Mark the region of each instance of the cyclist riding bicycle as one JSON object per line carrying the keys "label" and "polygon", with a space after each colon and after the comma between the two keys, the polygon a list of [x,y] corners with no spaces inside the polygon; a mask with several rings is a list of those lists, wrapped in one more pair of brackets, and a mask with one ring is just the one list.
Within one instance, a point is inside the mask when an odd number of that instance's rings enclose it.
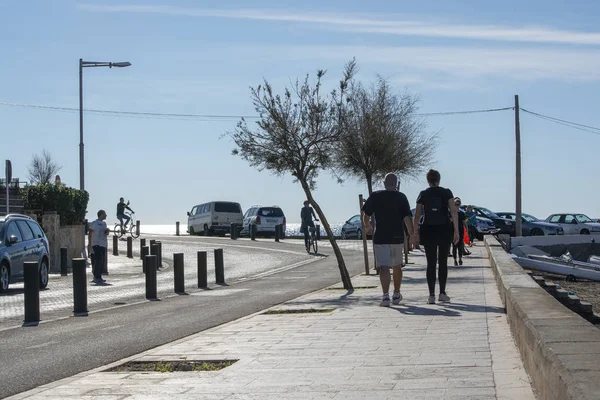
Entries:
{"label": "cyclist riding bicycle", "polygon": [[[135,213],[129,206],[130,202],[125,203],[124,199],[125,198],[121,197],[119,202],[117,205],[117,218],[119,219],[121,226],[121,230],[123,231],[127,228],[127,224],[128,224],[131,218],[127,215],[125,213],[125,209],[126,209],[132,212],[130,213]],[[125,219],[125,224],[124,222]]]}
{"label": "cyclist riding bicycle", "polygon": [[304,234],[305,244],[307,251],[309,251],[308,247],[309,239],[309,227],[314,228],[315,226],[313,220],[314,216],[314,220],[318,221],[315,213],[308,200],[304,200],[304,206],[301,210],[301,230]]}

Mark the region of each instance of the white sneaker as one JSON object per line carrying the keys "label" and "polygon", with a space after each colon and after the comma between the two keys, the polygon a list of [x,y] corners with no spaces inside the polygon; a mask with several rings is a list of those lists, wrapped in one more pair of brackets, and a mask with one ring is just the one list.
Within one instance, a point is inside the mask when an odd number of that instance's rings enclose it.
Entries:
{"label": "white sneaker", "polygon": [[390,307],[390,301],[389,296],[384,296],[380,304],[381,307]]}
{"label": "white sneaker", "polygon": [[446,294],[442,294],[440,293],[438,297],[438,301],[443,302],[450,302],[450,297]]}
{"label": "white sneaker", "polygon": [[434,295],[430,295],[428,298],[428,299],[427,303],[430,304],[435,304],[435,297]]}
{"label": "white sneaker", "polygon": [[401,301],[403,298],[400,292],[394,293],[392,298],[392,302],[394,305],[398,305]]}

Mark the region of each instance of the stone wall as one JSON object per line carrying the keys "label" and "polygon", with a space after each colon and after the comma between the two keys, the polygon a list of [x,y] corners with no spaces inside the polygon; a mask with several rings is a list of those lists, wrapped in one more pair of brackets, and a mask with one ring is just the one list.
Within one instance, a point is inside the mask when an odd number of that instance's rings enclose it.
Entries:
{"label": "stone wall", "polygon": [[71,262],[72,258],[77,258],[81,257],[85,246],[84,239],[84,225],[60,226],[60,216],[55,212],[46,212],[42,217],[42,225],[48,238],[50,249],[50,272],[60,272],[60,248],[65,246],[68,250],[68,268],[71,269]]}

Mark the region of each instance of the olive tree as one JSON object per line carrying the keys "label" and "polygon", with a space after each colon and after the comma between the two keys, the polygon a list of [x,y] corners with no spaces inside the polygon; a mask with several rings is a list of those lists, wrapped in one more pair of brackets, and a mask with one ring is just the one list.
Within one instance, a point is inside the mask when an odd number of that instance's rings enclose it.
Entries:
{"label": "olive tree", "polygon": [[437,135],[427,133],[425,121],[417,115],[419,101],[417,96],[407,92],[395,94],[387,81],[379,76],[376,83],[367,89],[359,83],[353,84],[350,88],[344,114],[344,130],[338,147],[336,171],[342,176],[346,175],[366,181],[369,194],[372,194],[373,180],[382,179],[387,172],[394,172],[400,177],[414,177],[428,167],[432,161],[436,149]]}
{"label": "olive tree", "polygon": [[338,87],[329,93],[325,92],[322,86],[326,71],[319,69],[313,82],[308,74],[303,81],[297,81],[284,89],[282,94],[276,94],[271,84],[265,79],[262,85],[250,88],[252,101],[259,118],[255,126],[249,126],[246,120],[242,119],[233,132],[228,133],[237,147],[232,154],[240,156],[252,166],[260,170],[267,170],[279,176],[291,174],[295,182],[299,182],[308,200],[317,213],[328,236],[336,256],[344,288],[352,291],[352,284],[341,252],[325,215],[312,193],[316,187],[316,179],[320,171],[331,168],[334,162],[334,156],[343,128],[342,116],[346,93],[356,69],[355,61],[351,60],[346,66]]}

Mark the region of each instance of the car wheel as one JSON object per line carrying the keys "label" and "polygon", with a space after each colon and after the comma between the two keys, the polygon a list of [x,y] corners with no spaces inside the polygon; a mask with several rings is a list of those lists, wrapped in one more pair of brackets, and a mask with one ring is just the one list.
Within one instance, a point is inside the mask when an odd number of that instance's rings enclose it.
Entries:
{"label": "car wheel", "polygon": [[342,229],[341,232],[341,239],[346,240],[347,238],[347,237],[346,233],[344,229]]}
{"label": "car wheel", "polygon": [[590,233],[591,232],[587,229],[582,229],[580,233],[583,235],[589,235]]}
{"label": "car wheel", "polygon": [[211,232],[207,224],[205,224],[204,227],[204,236],[211,236]]}
{"label": "car wheel", "polygon": [[6,262],[1,265],[0,266],[0,293],[6,292],[8,290],[10,278],[10,270],[8,265]]}
{"label": "car wheel", "polygon": [[544,236],[544,234],[542,230],[537,228],[531,230],[531,236]]}
{"label": "car wheel", "polygon": [[194,235],[196,234],[192,226],[191,228],[190,226],[189,230],[189,234],[193,236]]}
{"label": "car wheel", "polygon": [[44,258],[41,263],[39,273],[39,288],[42,289],[46,288],[48,284],[49,280],[49,274],[48,261]]}
{"label": "car wheel", "polygon": [[359,227],[359,229],[357,229],[357,239],[362,239],[362,231]]}

